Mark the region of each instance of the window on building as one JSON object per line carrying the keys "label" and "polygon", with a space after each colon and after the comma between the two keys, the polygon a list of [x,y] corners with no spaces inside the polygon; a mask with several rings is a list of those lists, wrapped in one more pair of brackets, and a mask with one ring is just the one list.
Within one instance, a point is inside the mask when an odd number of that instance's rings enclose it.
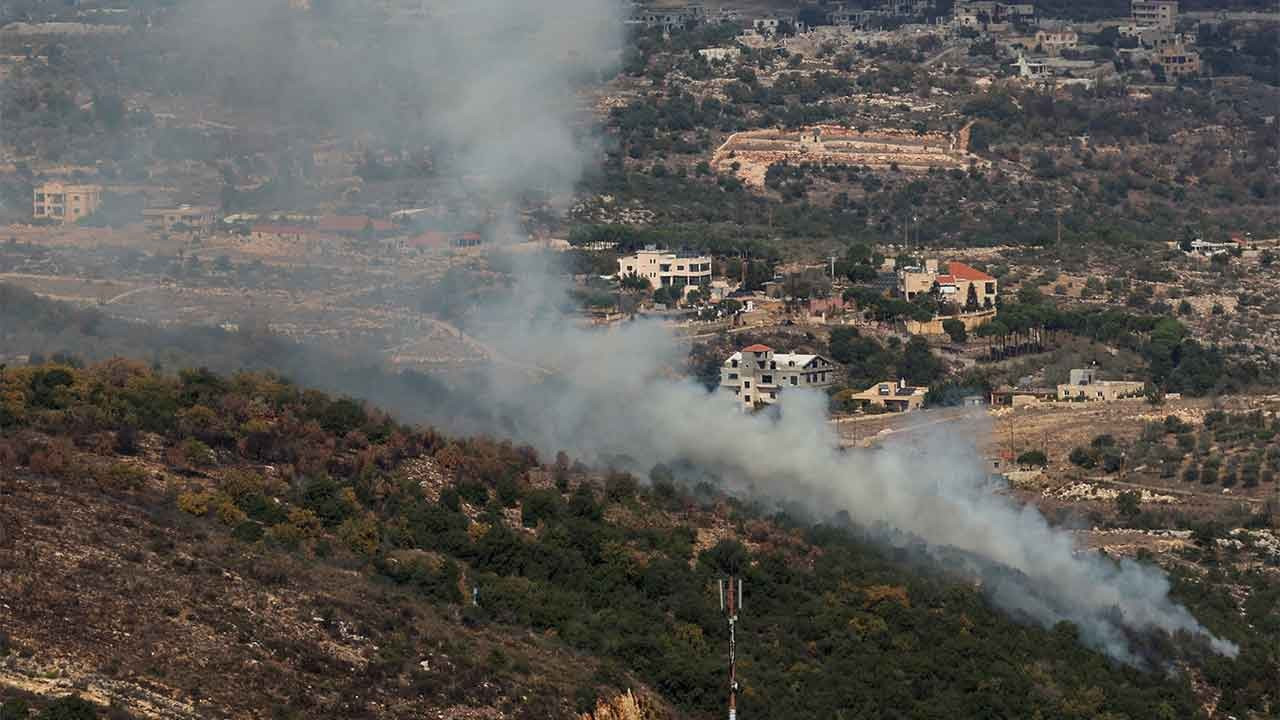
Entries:
{"label": "window on building", "polygon": [[773,384],[773,379],[772,375],[763,375],[761,378],[761,382],[765,384]]}
{"label": "window on building", "polygon": [[750,388],[751,384],[751,380],[744,380],[742,385],[743,389]]}
{"label": "window on building", "polygon": [[736,358],[731,361],[731,367],[736,368],[740,367],[739,366],[739,362]]}
{"label": "window on building", "polygon": [[751,395],[746,393],[743,397],[744,403],[751,403]]}
{"label": "window on building", "polygon": [[729,373],[728,375],[728,379],[731,380],[737,380],[739,377],[738,373]]}
{"label": "window on building", "polygon": [[790,383],[793,387],[794,386],[798,385],[798,377],[796,376],[791,376],[790,379]]}

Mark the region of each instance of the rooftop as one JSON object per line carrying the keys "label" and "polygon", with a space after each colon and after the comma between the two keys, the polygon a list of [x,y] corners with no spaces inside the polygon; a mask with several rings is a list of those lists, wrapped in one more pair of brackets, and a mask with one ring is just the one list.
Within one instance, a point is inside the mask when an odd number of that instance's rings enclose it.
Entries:
{"label": "rooftop", "polygon": [[743,352],[751,352],[756,353],[767,352],[771,352],[772,348],[766,345],[760,344],[754,344],[743,349]]}
{"label": "rooftop", "polygon": [[984,272],[964,263],[952,261],[948,263],[948,268],[949,274],[955,278],[972,281],[994,281],[994,277]]}

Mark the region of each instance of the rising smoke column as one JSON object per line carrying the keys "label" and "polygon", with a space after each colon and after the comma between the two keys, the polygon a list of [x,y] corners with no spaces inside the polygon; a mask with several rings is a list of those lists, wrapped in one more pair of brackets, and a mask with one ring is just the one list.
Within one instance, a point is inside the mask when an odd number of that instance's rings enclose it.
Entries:
{"label": "rising smoke column", "polygon": [[981,421],[951,425],[957,430],[928,433],[916,443],[889,443],[883,449],[842,451],[827,417],[825,394],[792,390],[782,397],[781,414],[744,415],[730,396],[707,392],[700,384],[671,374],[685,350],[671,332],[656,322],[637,322],[605,330],[578,329],[572,318],[551,310],[566,290],[553,274],[532,265],[521,278],[512,303],[478,317],[473,330],[510,356],[554,372],[553,377],[534,383],[526,373],[493,372],[488,400],[502,406],[502,431],[549,454],[563,448],[578,456],[626,464],[641,474],[656,462],[688,461],[723,478],[728,492],[800,505],[822,518],[844,509],[857,524],[925,542],[939,558],[963,557],[961,570],[980,579],[989,597],[1000,607],[1048,626],[1067,619],[1080,627],[1084,641],[1125,663],[1143,664],[1128,638],[1151,630],[1207,636],[1215,651],[1234,656],[1236,647],[1209,634],[1186,609],[1169,600],[1169,582],[1160,569],[1125,559],[1116,561],[1077,549],[1071,534],[1052,528],[1034,505],[1017,505],[992,487],[976,443]]}
{"label": "rising smoke column", "polygon": [[[483,430],[529,443],[548,454],[564,449],[583,457],[627,463],[642,472],[657,461],[686,460],[721,476],[730,492],[803,505],[824,516],[843,510],[864,527],[881,527],[922,540],[937,551],[955,548],[998,605],[1047,625],[1063,620],[1076,622],[1085,641],[1126,663],[1139,661],[1127,637],[1151,629],[1209,635],[1188,612],[1168,599],[1169,582],[1157,568],[1079,553],[1069,534],[1052,529],[1034,506],[1018,506],[991,490],[973,436],[936,432],[914,447],[892,445],[878,452],[841,452],[825,414],[825,396],[797,391],[784,396],[780,418],[741,414],[732,400],[672,374],[686,350],[658,324],[636,323],[597,332],[580,329],[562,311],[566,288],[559,273],[529,259],[509,302],[488,307],[467,328],[512,361],[489,373],[484,384],[458,395],[459,406],[424,409],[443,428],[461,432]],[[448,170],[470,176],[485,202],[512,208],[527,191],[566,192],[580,175],[588,155],[574,126],[575,83],[616,62],[621,28],[620,4],[609,0],[475,0],[429,3],[432,19],[406,33],[373,33],[363,46],[325,43],[320,30],[303,28],[288,37],[259,29],[266,18],[261,0],[213,0],[199,4],[191,35],[210,43],[241,86],[255,81],[243,68],[285,68],[309,93],[336,92],[352,101],[331,109],[352,126],[407,127],[448,150]],[[393,107],[363,101],[386,73],[412,73],[425,117],[411,123]],[[315,4],[351,13],[355,29],[373,2],[317,0]],[[1234,655],[1233,645],[1211,637],[1215,650]],[[304,113],[306,99],[291,107],[286,96],[284,112]]]}

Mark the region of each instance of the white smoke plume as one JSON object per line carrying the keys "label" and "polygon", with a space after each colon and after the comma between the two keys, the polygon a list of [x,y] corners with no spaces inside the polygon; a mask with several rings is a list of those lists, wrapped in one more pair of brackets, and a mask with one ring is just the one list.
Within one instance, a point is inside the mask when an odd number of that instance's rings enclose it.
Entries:
{"label": "white smoke plume", "polygon": [[[1050,527],[1040,512],[992,492],[974,438],[961,431],[928,435],[917,447],[898,445],[875,451],[841,452],[825,414],[825,397],[798,391],[786,394],[779,417],[741,414],[731,397],[712,393],[672,372],[688,349],[660,325],[640,322],[606,330],[581,330],[562,308],[566,289],[546,267],[526,267],[509,302],[486,309],[466,329],[500,351],[505,359],[464,406],[435,413],[437,423],[458,433],[485,430],[532,444],[546,454],[564,449],[581,456],[622,463],[642,472],[657,463],[684,460],[719,475],[731,492],[805,505],[822,517],[844,509],[857,524],[924,541],[939,558],[954,558],[982,579],[994,603],[1044,624],[1073,620],[1087,642],[1123,662],[1140,662],[1129,637],[1151,630],[1209,635],[1187,611],[1169,599],[1169,582],[1157,568],[1080,553],[1069,534]],[[575,125],[576,83],[616,63],[622,28],[621,4],[610,0],[480,0],[424,2],[432,18],[406,32],[366,32],[355,18],[346,32],[362,34],[364,45],[326,41],[333,30],[303,27],[285,35],[260,28],[277,26],[258,0],[210,0],[193,23],[192,43],[211,43],[208,54],[220,60],[208,72],[225,71],[239,93],[280,91],[285,112],[299,113],[315,95],[334,91],[351,102],[324,108],[355,127],[397,128],[447,149],[451,171],[480,179],[474,185],[497,210],[514,207],[526,191],[570,191],[588,156]],[[421,118],[370,102],[390,74],[410,73],[418,96],[405,99]],[[316,13],[375,7],[360,0],[314,0]],[[1217,652],[1235,654],[1230,643],[1209,638]],[[477,426],[462,420],[479,416],[492,419]],[[245,88],[265,76],[264,86]]]}
{"label": "white smoke plume", "polygon": [[782,397],[781,414],[742,414],[731,395],[707,392],[699,383],[673,376],[670,369],[687,349],[660,323],[637,322],[606,330],[579,329],[569,318],[555,313],[531,314],[529,308],[564,291],[549,275],[532,268],[514,292],[519,302],[487,312],[476,330],[509,356],[555,373],[540,384],[525,374],[495,373],[492,399],[502,404],[506,432],[548,453],[563,449],[582,456],[626,465],[642,473],[658,462],[686,461],[721,476],[730,492],[805,506],[821,518],[843,510],[861,527],[879,527],[928,544],[938,558],[962,557],[963,571],[981,578],[989,596],[1001,607],[1049,626],[1065,619],[1078,625],[1085,641],[1124,663],[1142,664],[1130,642],[1133,636],[1152,630],[1208,636],[1215,651],[1234,656],[1236,647],[1209,634],[1186,609],[1169,600],[1169,582],[1157,567],[1081,552],[1069,533],[1052,528],[1035,507],[1019,505],[994,491],[976,446],[982,422],[948,424],[956,430],[929,432],[915,444],[891,443],[882,449],[842,451],[826,413],[826,396],[812,391],[790,391]]}

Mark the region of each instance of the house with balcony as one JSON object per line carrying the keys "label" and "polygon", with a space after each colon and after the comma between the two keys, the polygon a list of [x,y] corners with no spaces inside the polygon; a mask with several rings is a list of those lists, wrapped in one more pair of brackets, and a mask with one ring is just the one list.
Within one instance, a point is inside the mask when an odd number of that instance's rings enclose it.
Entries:
{"label": "house with balcony", "polygon": [[618,261],[619,265],[618,277],[622,277],[634,274],[649,281],[654,288],[671,287],[707,286],[711,283],[713,271],[712,257],[705,255],[678,253],[659,249],[651,245],[633,255],[621,257]]}
{"label": "house with balcony", "polygon": [[48,182],[33,188],[33,217],[37,219],[51,219],[64,224],[72,224],[92,214],[102,205],[102,187],[97,185],[74,185],[57,182]]}
{"label": "house with balcony", "polygon": [[835,380],[837,366],[830,360],[818,354],[778,353],[767,345],[754,344],[732,354],[722,365],[720,387],[723,392],[732,392],[743,409],[777,403],[784,390],[804,388],[819,389],[830,386]]}

